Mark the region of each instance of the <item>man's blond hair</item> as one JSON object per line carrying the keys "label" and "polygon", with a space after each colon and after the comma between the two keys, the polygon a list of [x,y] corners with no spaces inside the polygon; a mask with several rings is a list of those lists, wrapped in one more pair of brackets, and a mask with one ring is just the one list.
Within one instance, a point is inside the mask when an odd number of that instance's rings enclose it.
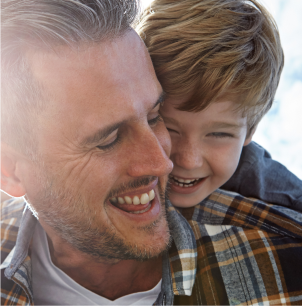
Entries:
{"label": "man's blond hair", "polygon": [[248,126],[250,133],[271,106],[276,92],[284,62],[284,56],[276,23],[268,11],[254,0],[184,0],[180,1],[170,0],[155,0],[144,12],[137,28],[138,32],[144,41],[150,53],[157,76],[167,94],[173,97],[190,96],[189,100],[179,106],[180,110],[197,112],[203,110],[211,103],[226,93],[237,97],[238,109],[242,110],[248,118]]}

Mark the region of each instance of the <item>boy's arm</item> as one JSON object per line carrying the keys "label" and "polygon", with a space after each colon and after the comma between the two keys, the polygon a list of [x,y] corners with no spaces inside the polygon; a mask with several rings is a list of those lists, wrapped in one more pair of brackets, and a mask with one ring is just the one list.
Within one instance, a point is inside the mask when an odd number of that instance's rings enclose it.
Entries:
{"label": "boy's arm", "polygon": [[273,160],[268,152],[259,145],[252,141],[248,146],[244,147],[241,156],[238,167],[232,177],[221,188],[239,193],[247,197],[254,197],[269,203],[285,206],[298,211],[302,211],[302,181],[288,170],[287,168],[278,162]]}

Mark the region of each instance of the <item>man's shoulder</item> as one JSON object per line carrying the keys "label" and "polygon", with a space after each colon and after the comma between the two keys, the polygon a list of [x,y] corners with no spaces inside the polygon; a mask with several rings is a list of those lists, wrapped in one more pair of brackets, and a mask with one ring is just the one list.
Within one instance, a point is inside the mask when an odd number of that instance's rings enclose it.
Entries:
{"label": "man's shoulder", "polygon": [[1,223],[5,223],[9,221],[12,222],[14,226],[19,226],[26,203],[23,198],[11,198],[2,202],[1,203]]}
{"label": "man's shoulder", "polygon": [[25,202],[23,198],[12,198],[1,203],[1,261],[5,260],[5,259],[15,245],[21,220],[25,205]]}

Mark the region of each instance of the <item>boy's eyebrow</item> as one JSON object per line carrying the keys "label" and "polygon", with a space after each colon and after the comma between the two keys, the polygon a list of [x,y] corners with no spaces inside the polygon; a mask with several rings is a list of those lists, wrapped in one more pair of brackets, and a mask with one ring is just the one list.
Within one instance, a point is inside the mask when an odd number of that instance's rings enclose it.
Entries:
{"label": "boy's eyebrow", "polygon": [[161,115],[165,122],[171,123],[172,124],[179,125],[179,122],[175,119],[171,117],[168,117]]}
{"label": "boy's eyebrow", "polygon": [[[213,121],[215,122],[211,122],[206,126],[213,128],[226,128],[239,129],[241,128],[246,124],[242,123],[233,123],[218,121]],[[180,122],[175,119],[171,117],[162,116],[164,120],[166,123],[170,123],[178,126],[182,124]]]}
{"label": "boy's eyebrow", "polygon": [[218,122],[213,122],[210,124],[208,124],[212,127],[217,128],[234,128],[238,129],[243,127],[246,124],[240,123],[234,123],[224,122],[216,121]]}
{"label": "boy's eyebrow", "polygon": [[[101,141],[107,137],[114,131],[127,122],[128,121],[127,119],[121,121],[102,128],[93,133],[93,134],[86,137],[80,142],[80,146],[85,147],[85,146],[89,146],[97,144]],[[159,96],[156,102],[155,103],[151,108],[152,109],[156,108],[157,105],[162,103],[165,99],[166,95],[164,91],[162,91]]]}

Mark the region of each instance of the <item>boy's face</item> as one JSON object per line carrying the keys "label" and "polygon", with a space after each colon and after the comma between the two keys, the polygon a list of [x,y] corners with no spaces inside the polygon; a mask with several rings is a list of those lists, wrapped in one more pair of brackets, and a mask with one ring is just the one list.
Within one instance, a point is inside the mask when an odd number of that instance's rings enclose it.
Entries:
{"label": "boy's face", "polygon": [[160,110],[172,140],[172,146],[171,159],[174,164],[174,168],[170,176],[171,187],[170,194],[170,200],[175,206],[182,207],[189,207],[197,204],[226,182],[236,170],[243,146],[251,142],[252,135],[246,139],[247,131],[247,118],[242,116],[242,112],[235,112],[233,108],[237,105],[231,99],[222,97],[217,102],[213,103],[203,111],[197,113],[181,111],[174,108],[186,101],[187,98],[177,99],[167,98]]}

